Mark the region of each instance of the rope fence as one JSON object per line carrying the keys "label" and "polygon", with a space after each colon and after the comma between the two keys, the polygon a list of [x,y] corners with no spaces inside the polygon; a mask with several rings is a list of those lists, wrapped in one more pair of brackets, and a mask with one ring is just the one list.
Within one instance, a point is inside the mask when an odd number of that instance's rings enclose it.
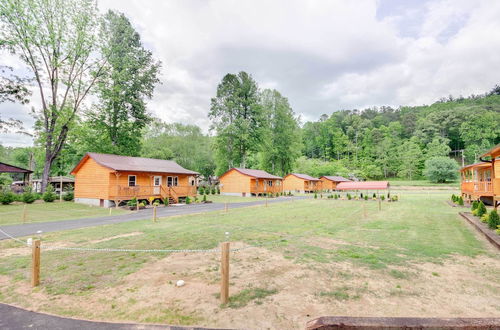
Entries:
{"label": "rope fence", "polygon": [[[273,247],[277,246],[281,243],[286,242],[288,238],[282,238],[268,242],[264,242],[256,245],[249,245],[238,248],[230,249],[230,242],[224,242],[220,243],[220,248],[204,249],[131,249],[109,248],[75,247],[68,247],[46,244],[43,245],[40,238],[34,240],[30,237],[26,242],[11,235],[0,228],[0,233],[6,237],[32,250],[31,282],[33,287],[39,286],[40,280],[41,256],[41,249],[48,250],[70,251],[85,252],[115,252],[138,253],[221,253],[221,303],[226,305],[229,301],[229,256],[230,252],[236,253],[248,249],[262,247]],[[230,234],[226,232],[226,240]]]}

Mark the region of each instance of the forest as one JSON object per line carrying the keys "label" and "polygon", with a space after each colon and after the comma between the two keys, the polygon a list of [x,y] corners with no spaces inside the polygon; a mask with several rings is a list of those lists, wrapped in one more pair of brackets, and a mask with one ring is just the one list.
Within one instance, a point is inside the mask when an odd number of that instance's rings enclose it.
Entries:
{"label": "forest", "polygon": [[[45,183],[49,175],[67,175],[86,152],[96,152],[176,160],[182,166],[199,172],[206,177],[222,174],[231,167],[260,168],[280,176],[293,172],[307,173],[313,176],[340,175],[364,179],[399,178],[414,180],[423,179],[426,161],[437,157],[445,160],[454,159],[453,167],[477,161],[482,153],[500,142],[500,86],[479,95],[461,96],[447,96],[430,105],[390,107],[384,106],[361,109],[344,109],[321,115],[317,121],[303,122],[299,114],[303,109],[293,109],[287,97],[277,90],[260,88],[258,82],[247,72],[229,73],[222,77],[215,94],[207,103],[208,129],[185,123],[166,123],[147,107],[147,101],[152,98],[163,68],[152,52],[144,47],[139,34],[124,14],[112,11],[100,14],[90,0],[65,2],[58,10],[57,21],[47,23],[39,16],[48,10],[42,2],[37,8],[25,8],[18,2],[0,5],[3,42],[0,47],[18,56],[33,76],[17,77],[9,67],[0,66],[0,102],[15,102],[32,106],[35,125],[31,130],[15,119],[0,117],[0,131],[33,135],[33,147],[11,147],[0,144],[0,161],[34,170],[35,177],[41,177]],[[30,104],[33,85],[40,92],[41,105]],[[4,183],[12,179],[4,174],[0,178]],[[18,19],[24,15],[30,15],[30,20]],[[38,66],[47,58],[46,66]],[[48,40],[57,40],[41,47]]]}

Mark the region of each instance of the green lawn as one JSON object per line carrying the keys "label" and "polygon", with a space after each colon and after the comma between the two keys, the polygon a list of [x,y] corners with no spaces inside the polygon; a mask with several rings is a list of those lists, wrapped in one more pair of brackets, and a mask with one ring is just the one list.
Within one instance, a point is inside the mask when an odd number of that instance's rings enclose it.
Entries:
{"label": "green lawn", "polygon": [[[70,202],[55,202],[51,203],[42,203],[26,204],[26,223],[37,222],[55,221],[91,217],[96,217],[109,215],[109,210],[104,208],[96,207]],[[21,204],[12,205],[0,205],[0,225],[7,225],[23,223],[23,214],[25,205]],[[127,213],[128,212],[121,209],[113,209],[112,214],[114,215]]]}
{"label": "green lawn", "polygon": [[[265,200],[265,198],[261,197],[246,197],[236,196],[216,195],[207,195],[207,199],[208,201],[212,201],[215,203],[228,203],[245,202],[249,202],[261,200]],[[201,200],[204,196],[199,196],[197,197]]]}
{"label": "green lawn", "polygon": [[[412,289],[416,280],[424,286],[437,281],[455,282],[446,278],[439,266],[457,258],[469,258],[466,266],[476,278],[465,278],[466,283],[457,284],[457,295],[472,282],[478,285],[486,278],[497,279],[500,275],[499,256],[490,251],[485,241],[477,239],[472,229],[457,215],[458,210],[444,203],[451,194],[436,192],[430,195],[407,192],[401,195],[400,202],[384,202],[380,212],[376,201],[346,201],[327,199],[298,200],[255,207],[160,219],[157,223],[145,220],[53,233],[44,234],[43,241],[49,244],[105,248],[152,249],[215,249],[221,241],[242,242],[251,245],[275,243],[264,247],[275,254],[269,255],[249,249],[246,255],[233,254],[232,282],[237,283],[248,281],[255,286],[231,288],[232,299],[227,307],[218,307],[215,295],[202,295],[212,304],[209,315],[213,315],[213,309],[234,308],[236,314],[248,304],[276,307],[272,300],[283,291],[301,290],[289,287],[311,276],[309,271],[326,280],[317,284],[323,289],[311,289],[319,304],[329,304],[337,300],[346,300],[354,304],[362,297],[369,296],[382,304],[389,300],[392,304],[400,304],[401,297],[409,297],[405,305],[413,306],[419,295],[425,295],[425,288]],[[164,322],[178,324],[229,325],[208,320],[212,316],[200,316],[205,311],[185,308],[181,301],[188,298],[174,288],[170,289],[177,278],[196,278],[192,282],[217,288],[218,278],[217,254],[179,254],[172,260],[167,261],[165,254],[141,253],[116,253],[60,251],[42,251],[42,284],[37,290],[47,302],[38,305],[40,310],[70,316],[116,320],[130,320],[146,322]],[[0,278],[9,279],[0,281],[0,301],[33,308],[30,295],[14,289],[20,285],[27,285],[29,277],[30,254],[0,256]],[[305,275],[299,273],[287,281],[287,285],[267,284],[286,275],[286,270],[303,266]],[[176,295],[173,303],[167,307],[151,298],[161,289],[164,295],[172,290]],[[492,284],[486,285],[478,295],[493,298],[493,305],[498,306],[499,289]],[[471,265],[474,258],[488,258],[493,261],[492,267]],[[245,274],[265,264],[272,268],[244,280]],[[381,279],[379,287],[388,283],[392,288],[385,293],[370,283],[377,278]],[[422,306],[428,305],[428,301],[438,299],[434,288],[429,288],[430,296],[422,299]],[[12,241],[0,242],[0,250],[14,248],[19,245]],[[426,275],[417,267],[429,263],[437,265]],[[86,308],[78,305],[85,299],[102,307]],[[280,299],[280,306],[301,297]],[[359,306],[353,305],[353,311],[363,309],[366,303],[361,301]],[[280,260],[277,255],[291,264],[279,267]],[[231,326],[242,327],[246,324],[231,322]],[[179,271],[192,264],[189,271]],[[276,327],[283,327],[284,323],[274,323]],[[145,290],[148,285],[152,286],[152,292]],[[253,328],[262,326],[252,322]],[[198,289],[196,294],[209,289]],[[284,309],[280,315],[287,315]],[[441,303],[445,309],[448,304]]]}
{"label": "green lawn", "polygon": [[402,186],[406,186],[423,187],[425,186],[437,188],[438,187],[449,187],[458,188],[460,183],[459,181],[443,183],[438,183],[432,182],[428,180],[407,180],[393,179],[389,179],[390,185],[394,187]]}

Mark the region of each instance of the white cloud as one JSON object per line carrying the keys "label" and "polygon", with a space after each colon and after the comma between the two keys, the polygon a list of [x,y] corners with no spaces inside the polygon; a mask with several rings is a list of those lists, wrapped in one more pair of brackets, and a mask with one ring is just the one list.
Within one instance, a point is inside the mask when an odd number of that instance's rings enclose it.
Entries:
{"label": "white cloud", "polygon": [[98,4],[102,10],[114,9],[125,13],[139,31],[144,42],[163,63],[162,81],[149,105],[149,110],[168,122],[194,123],[206,129],[209,125],[207,114],[218,84],[226,73],[244,70],[252,74],[263,88],[276,88],[289,99],[292,106],[304,119],[314,120],[322,114],[345,108],[361,108],[374,105],[390,105],[430,103],[443,96],[485,92],[498,82],[495,68],[500,64],[500,34],[500,3],[496,1],[395,1],[388,0],[342,1],[224,1],[101,0]]}

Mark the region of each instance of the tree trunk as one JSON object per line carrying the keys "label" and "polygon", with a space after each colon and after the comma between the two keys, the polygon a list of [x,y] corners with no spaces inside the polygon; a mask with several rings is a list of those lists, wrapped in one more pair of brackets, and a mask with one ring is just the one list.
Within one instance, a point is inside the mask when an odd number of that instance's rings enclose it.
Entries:
{"label": "tree trunk", "polygon": [[54,158],[49,155],[46,154],[44,165],[43,174],[42,172],[41,192],[44,193],[48,184],[51,167],[54,160]]}

